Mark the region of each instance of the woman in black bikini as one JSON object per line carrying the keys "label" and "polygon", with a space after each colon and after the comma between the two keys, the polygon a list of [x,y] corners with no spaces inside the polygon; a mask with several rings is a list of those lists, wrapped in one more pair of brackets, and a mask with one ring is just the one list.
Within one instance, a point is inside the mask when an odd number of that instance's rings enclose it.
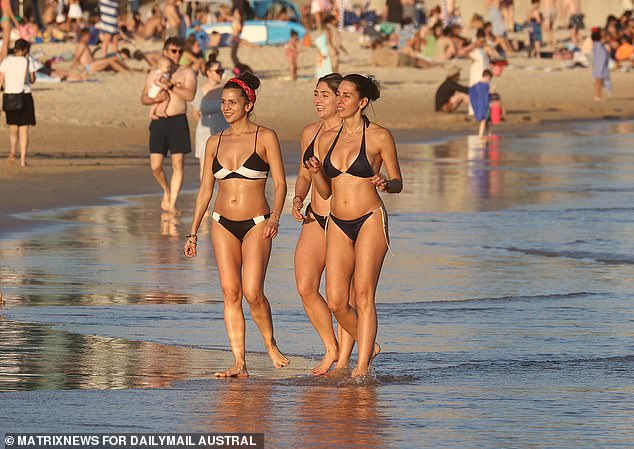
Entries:
{"label": "woman in black bikini", "polygon": [[[238,78],[230,79],[224,87],[221,101],[223,114],[231,128],[208,138],[201,185],[196,200],[191,233],[187,236],[184,251],[188,257],[196,257],[197,231],[210,202],[216,180],[219,188],[212,215],[211,237],[224,299],[224,317],[231,348],[235,358],[235,364],[225,371],[216,373],[217,377],[248,377],[245,357],[245,322],[242,306],[243,294],[250,306],[251,314],[263,337],[266,348],[276,368],[282,368],[290,362],[279,350],[274,337],[270,305],[263,291],[265,277],[273,239],[278,233],[279,220],[287,191],[283,164],[278,139],[274,131],[255,124],[248,118],[256,100],[255,90],[261,85],[257,77],[246,72]],[[274,204],[272,210],[265,197],[265,185],[269,170],[273,178],[275,194]]]}
{"label": "woman in black bikini", "polygon": [[[326,291],[329,307],[342,327],[357,341],[359,354],[357,367],[352,372],[353,377],[368,375],[370,362],[381,350],[376,342],[377,324],[375,295],[382,264],[388,248],[387,215],[377,189],[390,193],[399,193],[402,189],[402,178],[393,137],[387,129],[369,121],[363,112],[369,103],[379,98],[379,90],[372,80],[361,75],[354,74],[344,77],[337,91],[337,104],[338,114],[343,120],[342,126],[337,130],[324,131],[316,141],[316,156],[308,161],[307,166],[312,173],[315,186],[323,198],[331,198],[330,212],[327,230]],[[355,288],[355,309],[349,305],[349,293],[352,282]],[[384,163],[388,176],[378,173]]]}
{"label": "woman in black bikini", "polygon": [[[302,230],[296,247],[294,263],[297,287],[307,314],[311,322],[317,331],[325,347],[326,352],[321,362],[311,370],[311,374],[318,376],[327,373],[332,365],[337,361],[337,368],[347,368],[354,340],[342,330],[339,334],[339,344],[336,338],[332,322],[332,315],[325,300],[319,292],[321,278],[326,262],[326,242],[325,229],[330,201],[311,191],[311,174],[304,164],[314,155],[314,145],[317,138],[323,131],[340,128],[342,121],[337,114],[336,91],[343,78],[340,74],[333,73],[319,79],[314,91],[313,101],[319,121],[307,125],[302,132],[301,145],[303,151],[293,199],[292,214],[296,220],[303,223]],[[306,208],[305,215],[302,215],[302,207],[310,190],[310,202]]]}

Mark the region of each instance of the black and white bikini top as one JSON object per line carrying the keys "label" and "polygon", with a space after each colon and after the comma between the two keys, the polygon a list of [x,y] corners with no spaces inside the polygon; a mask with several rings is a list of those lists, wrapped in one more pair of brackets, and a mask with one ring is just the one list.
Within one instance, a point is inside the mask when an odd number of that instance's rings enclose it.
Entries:
{"label": "black and white bikini top", "polygon": [[359,154],[352,164],[343,172],[334,166],[331,161],[331,155],[335,147],[343,128],[343,124],[341,127],[328,152],[324,160],[323,165],[326,175],[330,178],[334,178],[343,173],[346,173],[352,176],[363,178],[370,178],[374,176],[374,171],[370,163],[367,158],[366,152],[365,135],[365,125],[364,123],[362,140]]}
{"label": "black and white bikini top", "polygon": [[316,139],[319,134],[320,131],[324,124],[323,125],[323,121],[309,145],[306,149],[303,156],[303,162],[304,164],[308,162],[315,154],[314,151],[314,147]]}
{"label": "black and white bikini top", "polygon": [[221,133],[219,137],[216,153],[212,165],[212,169],[214,177],[219,180],[237,178],[252,180],[266,179],[270,168],[269,164],[262,159],[256,152],[257,144],[257,136],[260,127],[258,126],[255,136],[254,150],[250,157],[237,169],[235,171],[231,171],[223,167],[218,160],[219,149],[220,143],[224,130]]}

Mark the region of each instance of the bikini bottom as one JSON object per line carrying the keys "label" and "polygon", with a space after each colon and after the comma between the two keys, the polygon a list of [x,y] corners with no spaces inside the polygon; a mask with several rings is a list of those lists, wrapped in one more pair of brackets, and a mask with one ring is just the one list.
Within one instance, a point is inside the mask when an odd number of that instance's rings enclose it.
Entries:
{"label": "bikini bottom", "polygon": [[[306,215],[312,214],[313,217],[324,230],[326,229],[326,222],[328,217],[320,215],[314,212],[314,211],[310,202],[306,208]],[[303,223],[306,224],[306,222]]]}
{"label": "bikini bottom", "polygon": [[381,211],[383,224],[384,236],[389,249],[388,222],[386,209],[382,206],[356,219],[348,220],[339,219],[330,213],[328,218],[334,222],[353,242],[356,242],[358,235],[367,219],[371,217],[376,211]]}
{"label": "bikini bottom", "polygon": [[264,221],[270,217],[270,213],[245,220],[231,220],[224,217],[214,211],[212,214],[212,218],[230,232],[241,242],[242,242],[247,233],[256,225]]}

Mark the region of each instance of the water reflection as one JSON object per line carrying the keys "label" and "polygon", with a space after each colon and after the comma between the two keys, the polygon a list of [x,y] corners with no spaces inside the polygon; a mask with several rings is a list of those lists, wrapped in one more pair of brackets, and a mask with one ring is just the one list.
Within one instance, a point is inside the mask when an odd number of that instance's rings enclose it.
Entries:
{"label": "water reflection", "polygon": [[111,389],[134,388],[167,388],[175,381],[209,374],[210,358],[206,351],[135,341],[89,335],[83,335],[55,330],[48,326],[28,323],[11,322],[0,315],[0,391],[55,389]]}

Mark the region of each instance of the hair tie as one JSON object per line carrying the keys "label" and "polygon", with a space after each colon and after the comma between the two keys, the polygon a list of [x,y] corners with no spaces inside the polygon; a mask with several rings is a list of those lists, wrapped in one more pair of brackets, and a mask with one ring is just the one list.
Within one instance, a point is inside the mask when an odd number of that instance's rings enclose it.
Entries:
{"label": "hair tie", "polygon": [[245,83],[245,82],[238,78],[233,78],[228,81],[228,83],[232,82],[239,85],[245,93],[252,104],[254,104],[256,100],[256,95],[254,90]]}

